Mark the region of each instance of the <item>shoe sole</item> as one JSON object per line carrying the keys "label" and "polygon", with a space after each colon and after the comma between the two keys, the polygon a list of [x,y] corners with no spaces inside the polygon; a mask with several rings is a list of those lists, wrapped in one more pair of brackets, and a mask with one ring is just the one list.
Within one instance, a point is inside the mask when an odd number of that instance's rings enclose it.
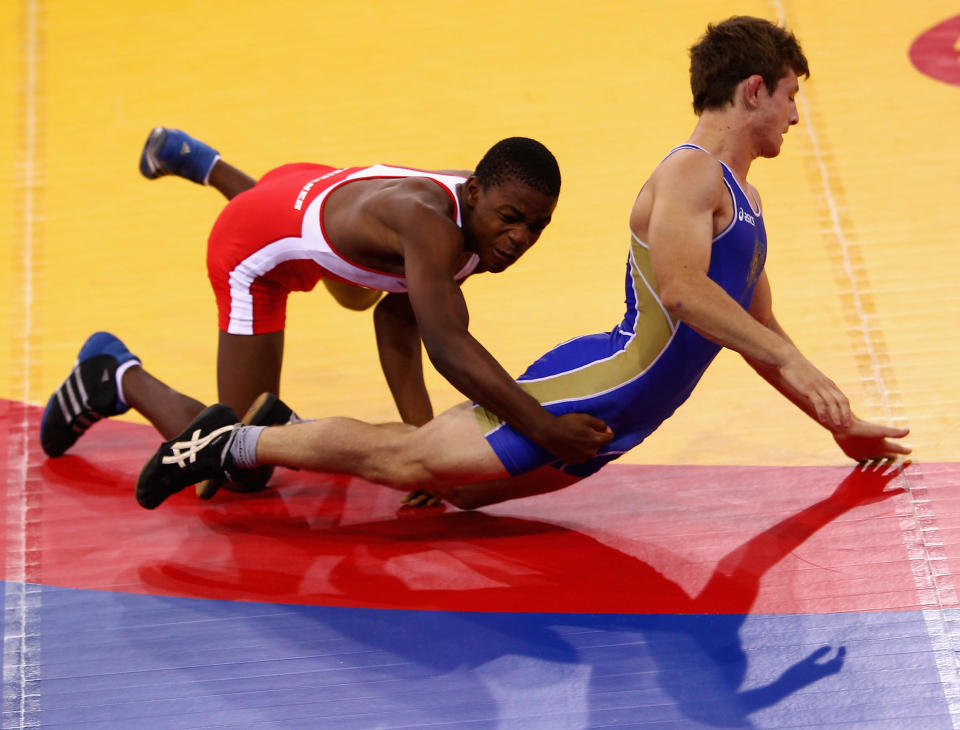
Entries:
{"label": "shoe sole", "polygon": [[149,134],[142,151],[139,167],[140,172],[146,179],[155,179],[166,174],[160,167],[160,165],[156,158],[155,152],[162,148],[167,134],[167,129],[164,127],[155,127]]}
{"label": "shoe sole", "polygon": [[[273,393],[262,393],[253,403],[241,419],[242,425],[279,425],[275,423],[268,423],[270,414],[281,400]],[[218,478],[205,480],[197,484],[195,488],[197,497],[204,500],[210,500],[223,487],[229,483],[227,478]],[[266,488],[266,482],[273,471],[272,467],[265,468],[257,467],[252,471],[256,472],[265,473],[266,478],[262,480],[262,487],[259,483],[262,479],[255,479],[256,484],[251,488],[243,488],[241,484],[233,483],[240,487],[231,491],[250,493],[261,491]]]}

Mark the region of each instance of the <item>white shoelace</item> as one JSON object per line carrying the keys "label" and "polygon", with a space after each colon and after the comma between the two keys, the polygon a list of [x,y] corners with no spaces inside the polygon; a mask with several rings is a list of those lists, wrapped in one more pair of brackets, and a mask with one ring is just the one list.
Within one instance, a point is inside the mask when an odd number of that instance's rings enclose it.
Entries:
{"label": "white shoelace", "polygon": [[[223,433],[239,430],[240,424],[232,424],[217,429],[201,437],[201,429],[196,429],[189,440],[175,442],[170,447],[172,455],[162,457],[162,464],[176,464],[182,468],[186,467],[188,462],[192,463],[196,462],[197,454]],[[228,438],[221,453],[220,463],[223,464],[223,457],[232,442],[233,438]]]}

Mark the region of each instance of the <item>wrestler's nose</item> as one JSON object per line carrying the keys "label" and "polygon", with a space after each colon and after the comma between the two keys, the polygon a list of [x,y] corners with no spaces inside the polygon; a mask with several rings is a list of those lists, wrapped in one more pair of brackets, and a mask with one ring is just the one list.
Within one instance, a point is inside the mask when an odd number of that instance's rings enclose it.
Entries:
{"label": "wrestler's nose", "polygon": [[521,251],[529,245],[531,238],[528,231],[523,228],[518,227],[510,232],[508,237],[515,250]]}

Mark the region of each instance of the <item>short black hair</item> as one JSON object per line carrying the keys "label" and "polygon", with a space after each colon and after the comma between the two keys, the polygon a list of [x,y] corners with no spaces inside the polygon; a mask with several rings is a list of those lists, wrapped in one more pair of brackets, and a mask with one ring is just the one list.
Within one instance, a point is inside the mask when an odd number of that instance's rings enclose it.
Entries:
{"label": "short black hair", "polygon": [[559,196],[561,181],[559,166],[553,154],[542,144],[532,139],[524,137],[511,137],[496,143],[484,156],[475,169],[475,176],[482,187],[487,188],[501,185],[512,180],[555,198]]}
{"label": "short black hair", "polygon": [[710,24],[701,39],[690,50],[690,73],[694,112],[699,116],[706,109],[719,109],[733,102],[735,88],[744,79],[754,74],[761,76],[768,91],[772,94],[778,83],[791,69],[799,76],[809,77],[809,64],[798,41],[792,32],[764,19],[747,16],[735,16],[715,25]]}

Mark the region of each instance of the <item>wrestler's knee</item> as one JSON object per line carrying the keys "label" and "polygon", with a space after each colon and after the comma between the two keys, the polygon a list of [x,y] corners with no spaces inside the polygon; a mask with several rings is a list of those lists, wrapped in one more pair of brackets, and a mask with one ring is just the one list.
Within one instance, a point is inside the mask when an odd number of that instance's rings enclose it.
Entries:
{"label": "wrestler's knee", "polygon": [[337,302],[345,308],[356,311],[362,311],[368,309],[378,302],[383,294],[382,291],[370,289],[335,280],[323,279],[324,285]]}

